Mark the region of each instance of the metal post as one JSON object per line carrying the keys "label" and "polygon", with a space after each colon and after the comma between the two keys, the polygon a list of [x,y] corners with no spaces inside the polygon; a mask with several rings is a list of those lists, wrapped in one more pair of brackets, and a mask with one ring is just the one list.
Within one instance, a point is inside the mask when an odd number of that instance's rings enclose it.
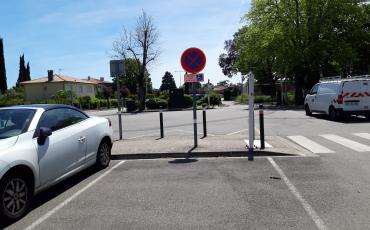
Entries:
{"label": "metal post", "polygon": [[163,110],[161,109],[159,114],[160,120],[160,134],[161,138],[164,138],[164,134],[163,123]]}
{"label": "metal post", "polygon": [[120,102],[121,97],[120,92],[119,76],[116,76],[117,92],[117,100],[118,112],[119,128],[119,136],[121,141],[123,139],[122,135],[123,137],[122,128],[122,118]]}
{"label": "metal post", "polygon": [[265,148],[264,131],[264,117],[263,106],[261,103],[259,106],[259,112],[260,128],[260,140],[261,144],[260,142],[261,149],[264,149]]}
{"label": "metal post", "polygon": [[204,133],[203,137],[207,137],[207,132],[206,117],[206,109],[207,108],[203,107],[203,133]]}
{"label": "metal post", "polygon": [[196,102],[196,96],[195,83],[192,83],[192,87],[193,101],[193,118],[194,134],[194,147],[197,147],[197,119]]}
{"label": "metal post", "polygon": [[210,81],[208,78],[208,108],[210,108]]}
{"label": "metal post", "polygon": [[254,159],[254,154],[253,150],[254,146],[254,77],[253,73],[250,73],[249,76],[249,91],[248,89],[249,95],[249,144],[248,159],[249,161],[253,161]]}

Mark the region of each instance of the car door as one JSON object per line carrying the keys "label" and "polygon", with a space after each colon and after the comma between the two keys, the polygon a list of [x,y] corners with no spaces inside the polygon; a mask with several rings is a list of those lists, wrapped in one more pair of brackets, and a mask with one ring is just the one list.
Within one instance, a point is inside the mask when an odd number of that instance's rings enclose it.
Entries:
{"label": "car door", "polygon": [[307,102],[309,106],[311,111],[316,111],[318,110],[318,106],[316,102],[316,100],[319,84],[317,84],[311,89],[310,94],[307,98]]}
{"label": "car door", "polygon": [[78,124],[81,120],[78,122],[69,109],[65,108],[59,108],[46,111],[44,113],[41,117],[39,122],[38,127],[47,127],[53,130],[52,135],[48,137],[44,145],[38,145],[35,139],[39,161],[40,181],[42,185],[53,181],[78,167],[82,162],[80,159],[86,154],[86,142],[83,137],[83,128]]}

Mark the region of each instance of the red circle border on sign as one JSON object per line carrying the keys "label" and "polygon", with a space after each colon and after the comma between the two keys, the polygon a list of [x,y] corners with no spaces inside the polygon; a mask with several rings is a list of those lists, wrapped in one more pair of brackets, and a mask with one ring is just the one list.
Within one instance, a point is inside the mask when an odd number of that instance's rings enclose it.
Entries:
{"label": "red circle border on sign", "polygon": [[[181,63],[182,67],[185,71],[189,73],[194,74],[198,73],[203,70],[206,64],[206,57],[203,51],[198,48],[193,47],[184,51],[181,57]],[[185,62],[187,57],[191,52],[195,52],[202,58],[203,62],[196,68],[191,69]]]}

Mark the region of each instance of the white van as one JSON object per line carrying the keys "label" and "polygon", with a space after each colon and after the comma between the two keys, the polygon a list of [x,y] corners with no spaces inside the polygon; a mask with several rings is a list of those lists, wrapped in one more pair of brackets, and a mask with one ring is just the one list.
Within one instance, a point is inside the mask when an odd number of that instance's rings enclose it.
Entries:
{"label": "white van", "polygon": [[342,78],[333,78],[322,80],[313,87],[305,99],[305,111],[308,116],[312,115],[312,112],[324,113],[328,115],[331,120],[336,120],[341,117],[347,115],[364,115],[370,121],[370,74],[365,76],[359,76],[341,79]]}

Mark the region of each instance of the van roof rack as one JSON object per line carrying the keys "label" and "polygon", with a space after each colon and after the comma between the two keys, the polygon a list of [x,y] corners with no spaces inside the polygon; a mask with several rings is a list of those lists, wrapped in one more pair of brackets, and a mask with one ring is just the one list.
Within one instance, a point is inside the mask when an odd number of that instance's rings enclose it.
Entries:
{"label": "van roof rack", "polygon": [[320,82],[334,81],[338,81],[342,79],[341,76],[335,76],[331,77],[326,77],[320,78]]}
{"label": "van roof rack", "polygon": [[370,79],[370,75],[356,75],[354,76],[348,76],[345,78],[343,78],[340,76],[326,77],[322,78],[321,77],[319,81],[321,82],[336,81],[344,80],[357,79]]}

